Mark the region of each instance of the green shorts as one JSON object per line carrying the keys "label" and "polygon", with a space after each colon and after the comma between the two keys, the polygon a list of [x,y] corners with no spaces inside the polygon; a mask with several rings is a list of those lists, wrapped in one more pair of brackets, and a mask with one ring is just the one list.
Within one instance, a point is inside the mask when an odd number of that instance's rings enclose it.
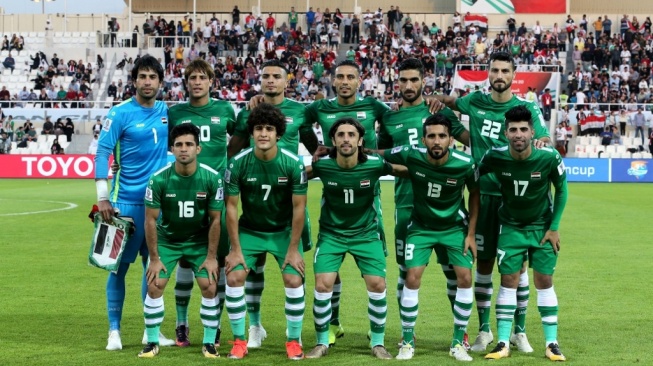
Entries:
{"label": "green shorts", "polygon": [[304,253],[305,253],[311,250],[313,245],[312,240],[311,233],[311,225],[308,210],[306,207],[305,214],[304,226],[301,238],[301,242],[303,249]]}
{"label": "green shorts", "polygon": [[521,270],[524,262],[528,259],[531,269],[545,275],[553,275],[557,261],[557,255],[554,251],[550,243],[540,244],[541,239],[545,236],[546,230],[542,229],[538,230],[519,230],[511,226],[501,225],[500,231],[497,254],[499,272],[506,275],[517,273]]}
{"label": "green shorts", "polygon": [[221,220],[220,235],[218,251],[217,257],[223,261],[226,256],[228,255],[230,248],[229,238],[227,229],[226,224],[226,209],[222,210]]}
{"label": "green shorts", "polygon": [[320,233],[318,236],[318,240],[314,256],[314,270],[315,274],[324,273],[338,272],[346,254],[352,255],[362,275],[378,276],[382,277],[386,277],[386,255],[382,249],[384,246],[377,234],[351,238],[342,237],[330,234]]}
{"label": "green shorts", "polygon": [[[250,230],[239,226],[239,237],[242,253],[247,266],[250,270],[254,268],[258,257],[262,254],[269,253],[274,256],[280,268],[283,266],[285,258],[286,257],[291,236],[291,232],[290,227],[286,230],[278,232],[261,232]],[[292,266],[288,265],[281,273],[288,274],[301,275]],[[242,265],[238,265],[233,270],[235,271],[244,269]],[[302,245],[299,245],[299,253],[303,255]]]}
{"label": "green shorts", "polygon": [[469,250],[466,256],[463,254],[464,248],[464,241],[467,231],[465,227],[460,227],[454,228],[444,231],[436,231],[423,227],[413,222],[409,226],[407,237],[405,255],[405,265],[407,269],[417,267],[428,265],[430,260],[431,252],[435,251],[439,263],[445,265],[451,265],[471,269],[473,265],[473,254]]}
{"label": "green shorts", "polygon": [[399,265],[404,265],[404,252],[407,235],[407,226],[410,220],[410,217],[412,212],[412,208],[406,207],[401,208],[397,208],[395,211],[395,227],[394,231],[395,239],[395,253],[396,263]]}
{"label": "green shorts", "polygon": [[477,255],[478,259],[487,261],[496,258],[499,228],[498,211],[502,200],[500,196],[485,195],[481,194],[480,200],[479,214],[476,227],[476,233]]}
{"label": "green shorts", "polygon": [[208,250],[208,243],[169,243],[159,238],[158,243],[159,258],[167,270],[167,273],[162,271],[158,274],[160,278],[169,278],[176,267],[178,262],[182,259],[189,263],[196,277],[208,278],[208,273],[204,268],[199,272],[199,268],[206,259]]}

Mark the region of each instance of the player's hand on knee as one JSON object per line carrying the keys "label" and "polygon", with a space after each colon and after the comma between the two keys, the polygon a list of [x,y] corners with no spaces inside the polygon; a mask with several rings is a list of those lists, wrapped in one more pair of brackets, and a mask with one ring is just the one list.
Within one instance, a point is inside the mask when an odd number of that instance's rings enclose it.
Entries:
{"label": "player's hand on knee", "polygon": [[108,223],[112,223],[113,221],[113,217],[115,216],[115,212],[114,209],[111,204],[108,200],[103,200],[98,202],[98,210],[101,214],[104,221],[104,222]]}
{"label": "player's hand on knee", "polygon": [[158,281],[160,272],[162,271],[167,274],[167,269],[161,261],[160,259],[150,257],[150,262],[147,269],[146,273],[147,283],[149,285],[153,284],[157,287],[159,287]]}
{"label": "player's hand on knee", "polygon": [[302,277],[304,277],[305,271],[305,264],[302,256],[298,250],[289,250],[285,258],[284,263],[281,269],[282,271],[289,265],[299,272]]}
{"label": "player's hand on knee", "polygon": [[553,249],[554,253],[558,253],[560,249],[560,240],[559,231],[547,230],[543,239],[541,240],[540,245],[543,245],[547,243],[545,242],[549,242]]}
{"label": "player's hand on knee", "polygon": [[225,274],[230,273],[233,269],[239,265],[242,265],[245,271],[249,271],[246,264],[243,256],[241,250],[235,251],[231,250],[225,259]]}
{"label": "player's hand on knee", "polygon": [[214,278],[216,283],[218,282],[219,276],[219,266],[216,258],[211,259],[207,258],[206,259],[199,268],[198,271],[201,271],[202,269],[206,269],[208,276],[209,284],[212,286]]}

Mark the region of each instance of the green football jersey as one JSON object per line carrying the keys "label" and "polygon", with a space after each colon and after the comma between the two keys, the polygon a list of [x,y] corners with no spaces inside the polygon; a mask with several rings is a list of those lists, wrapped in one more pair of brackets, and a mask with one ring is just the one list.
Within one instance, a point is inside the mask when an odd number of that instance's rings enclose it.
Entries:
{"label": "green football jersey", "polygon": [[[498,103],[493,101],[490,94],[479,91],[475,91],[466,96],[456,100],[456,107],[460,112],[469,116],[470,145],[474,159],[479,162],[486,151],[493,147],[507,145],[508,141],[504,134],[505,128],[505,113],[514,107],[522,105],[527,107],[532,113],[535,134],[534,139],[549,137],[549,132],[539,107],[534,103],[513,95],[512,99],[505,103]],[[498,180],[494,175],[489,174],[481,177],[480,184],[482,194],[499,196],[501,193]]]}
{"label": "green football jersey", "polygon": [[335,160],[328,157],[322,158],[313,164],[313,176],[321,179],[323,186],[321,213],[319,221],[320,232],[327,232],[333,235],[351,237],[364,234],[377,233],[379,223],[377,219],[377,212],[374,206],[375,186],[381,176],[392,173],[392,166],[383,159],[377,155],[370,155],[366,162],[358,164],[350,169],[342,169]]}
{"label": "green football jersey", "polygon": [[[297,154],[299,149],[299,131],[305,120],[305,105],[287,98],[281,104],[276,105],[284,115],[286,120],[286,130],[283,136],[278,142],[278,146],[294,153]],[[254,143],[248,131],[247,120],[250,114],[250,110],[244,107],[238,114],[234,135],[243,138],[250,138],[250,147],[254,147]]]}
{"label": "green football jersey", "polygon": [[227,134],[233,134],[236,121],[235,112],[231,104],[225,101],[210,99],[208,105],[201,107],[194,107],[187,103],[178,104],[171,107],[168,112],[169,122],[169,132],[175,126],[184,123],[192,123],[200,129],[200,143],[202,150],[198,157],[198,162],[205,164],[220,172],[224,172],[227,161]]}
{"label": "green football jersey", "polygon": [[196,172],[190,176],[182,176],[176,173],[173,162],[153,174],[149,181],[144,200],[146,207],[160,209],[161,214],[157,222],[157,236],[171,243],[178,242],[204,243],[208,242],[208,235],[210,224],[210,218],[209,211],[222,211],[224,207],[223,181],[221,175],[215,170],[204,164],[198,164]]}
{"label": "green football jersey", "polygon": [[242,214],[239,221],[239,225],[250,230],[264,232],[278,232],[291,227],[293,214],[292,195],[307,195],[307,178],[302,159],[295,154],[283,149],[279,149],[275,158],[269,161],[262,161],[255,156],[254,148],[248,148],[239,153],[230,160],[225,174],[226,190],[226,196],[240,196],[242,204]]}
{"label": "green football jersey", "polygon": [[328,138],[329,130],[338,119],[345,117],[350,117],[359,121],[365,129],[364,143],[364,147],[372,149],[377,149],[377,140],[375,126],[376,121],[382,122],[383,115],[389,108],[383,103],[373,98],[358,98],[353,105],[343,106],[337,102],[337,98],[319,100],[312,103],[306,108],[306,115],[305,128],[311,127],[313,123],[318,122],[321,127],[325,137],[324,142],[325,146],[331,147],[332,145],[330,138]]}
{"label": "green football jersey", "polygon": [[556,150],[551,148],[532,149],[532,153],[526,160],[515,160],[510,154],[508,146],[494,148],[488,151],[479,164],[479,170],[481,174],[492,173],[497,177],[501,186],[502,204],[498,212],[501,223],[527,230],[548,229],[553,215],[553,199],[551,193],[551,183],[557,190],[566,188],[566,173],[562,158]]}
{"label": "green football jersey", "polygon": [[412,210],[411,220],[426,228],[438,231],[443,231],[458,226],[467,226],[468,213],[465,207],[463,195],[465,187],[469,190],[474,190],[478,188],[478,175],[473,157],[449,148],[449,159],[441,166],[435,166],[428,161],[428,153],[425,147],[409,146],[399,146],[389,150],[385,150],[384,156],[389,163],[405,165],[409,171],[415,205]]}
{"label": "green football jersey", "polygon": [[[394,147],[406,145],[415,146],[422,146],[423,128],[423,122],[431,115],[428,105],[424,102],[416,106],[404,107],[396,111],[392,110],[387,110],[383,116],[383,122],[380,127],[379,134],[379,146],[390,146]],[[395,204],[396,208],[409,208],[413,206],[413,200],[411,184],[410,180],[406,178],[395,177]],[[466,130],[456,115],[451,109],[445,108],[440,112],[448,118],[452,124],[452,128],[451,135],[457,138]]]}

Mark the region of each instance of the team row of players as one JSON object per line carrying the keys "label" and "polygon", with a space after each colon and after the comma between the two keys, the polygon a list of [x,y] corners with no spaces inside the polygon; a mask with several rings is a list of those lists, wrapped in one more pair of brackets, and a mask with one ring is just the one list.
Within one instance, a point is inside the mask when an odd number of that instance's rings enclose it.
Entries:
{"label": "team row of players", "polygon": [[[208,99],[208,87],[213,76],[209,66],[198,63],[189,65],[186,72],[191,98],[188,104],[172,107],[167,116],[135,116],[157,81],[156,66],[135,68],[134,77],[141,90],[134,99],[112,109],[99,142],[107,155],[117,144],[116,158],[121,168],[113,182],[111,198],[102,186],[103,171],[98,170],[98,199],[101,212],[109,221],[113,206],[138,204],[138,192],[124,192],[128,188],[155,184],[157,179],[142,178],[146,162],[127,159],[147,147],[143,142],[165,136],[167,127],[189,123],[199,127],[200,163],[204,159],[218,175],[223,171],[226,184],[226,220],[232,249],[226,256],[226,300],[235,340],[230,357],[243,358],[249,344],[244,340],[245,292],[245,267],[254,269],[249,274],[260,275],[260,255],[249,250],[273,252],[284,272],[289,358],[304,357],[298,342],[304,301],[302,282],[304,268],[299,239],[304,218],[306,174],[296,155],[299,135],[310,151],[316,149],[315,136],[302,127],[317,121],[330,135],[325,144],[335,146],[329,159],[321,160],[305,171],[321,178],[325,185],[325,204],[320,220],[320,241],[316,250],[316,282],[314,311],[319,344],[306,356],[319,357],[326,354],[327,347],[342,329],[330,305],[343,250],[368,261],[358,261],[368,286],[372,352],[379,358],[390,357],[383,345],[386,306],[384,273],[385,259],[379,257],[375,242],[383,244],[383,230],[377,227],[381,222],[376,181],[379,174],[394,173],[411,177],[397,180],[396,195],[397,220],[395,231],[400,277],[397,296],[401,306],[404,340],[398,358],[413,357],[412,329],[416,315],[418,282],[433,245],[454,245],[460,254],[440,252],[439,259],[449,271],[449,287],[459,287],[451,296],[457,327],[450,354],[458,359],[471,359],[463,346],[464,329],[472,306],[471,267],[478,242],[480,273],[482,261],[493,266],[499,224],[491,218],[508,187],[512,190],[518,211],[502,208],[501,223],[515,229],[513,244],[529,243],[532,238],[552,242],[547,254],[530,259],[535,267],[535,287],[555,296],[550,279],[558,243],[557,227],[564,203],[564,169],[558,155],[548,149],[531,150],[531,137],[548,138],[539,111],[533,104],[516,99],[509,91],[515,68],[509,58],[499,54],[491,60],[491,94],[475,93],[457,100],[442,97],[442,101],[470,116],[470,131],[465,131],[449,109],[430,117],[439,102],[424,103],[421,96],[423,69],[419,60],[406,60],[400,68],[400,83],[404,104],[396,112],[371,99],[358,99],[355,94],[360,82],[357,65],[344,62],[337,67],[334,83],[339,97],[314,103],[306,108],[282,98],[287,74],[280,64],[271,63],[262,67],[263,101],[278,106],[281,112],[268,104],[241,112],[237,120],[231,107]],[[151,262],[149,266],[150,294],[144,299],[148,343],[140,355],[153,357],[158,351],[157,338],[163,307],[158,276],[162,264],[152,252],[192,236],[182,230],[178,237],[151,239],[154,232],[166,233],[165,217],[174,214],[183,221],[214,197],[205,190],[188,193],[197,200],[179,200],[176,193],[165,193],[164,200],[172,199],[172,212],[160,219],[157,231],[153,228],[161,202],[148,209],[146,229]],[[508,164],[500,174],[491,174],[478,179],[474,163],[492,146],[507,145],[493,153],[512,157],[504,131],[505,112],[514,109],[514,122],[527,123],[514,131],[516,149],[527,153],[521,174]],[[514,253],[499,252],[500,271],[512,280],[502,281],[499,301],[506,285],[507,298],[520,281],[519,269],[524,261],[522,246]],[[217,355],[211,339],[219,319],[205,283],[201,284],[203,313],[205,355]],[[369,148],[395,147],[382,153],[389,162],[424,165],[413,172],[386,164],[382,157],[359,153],[358,145]],[[472,145],[472,157],[448,149],[452,136]],[[188,146],[177,158],[175,169],[165,168],[156,175],[179,179],[179,174],[172,174],[190,155]],[[509,348],[499,319],[499,344],[490,355],[506,356]],[[547,356],[562,359],[553,331],[547,337]],[[489,314],[474,345],[485,348],[490,341],[479,339],[489,332]],[[552,180],[556,185],[556,210],[552,211],[546,196]],[[466,184],[470,190],[470,217],[465,213],[461,192]],[[128,244],[124,263],[133,262],[140,246]],[[226,168],[226,132],[233,134],[228,153],[235,156]],[[150,186],[144,195],[152,199],[171,185],[160,185],[159,191]],[[479,225],[474,225],[479,200],[481,209],[493,213],[482,216]],[[254,326],[259,345],[265,334],[259,320]],[[547,316],[547,324],[557,329],[557,305],[554,315]],[[488,311],[492,285],[483,284]],[[405,229],[409,226],[423,233],[409,239]],[[237,220],[238,197],[242,196],[243,216]],[[378,145],[374,128],[375,121],[382,123]],[[111,277],[107,289],[111,320]],[[237,154],[251,138],[254,146]],[[141,141],[131,152],[126,145],[133,141]],[[292,164],[276,171],[274,166],[282,162]],[[267,242],[271,247],[261,246],[261,239],[273,235]],[[160,156],[149,151],[149,162]],[[98,154],[98,166],[102,166],[104,154]],[[410,189],[418,180],[424,188]],[[150,114],[157,109],[157,103],[151,102]],[[284,124],[271,123],[280,115]],[[510,181],[499,185],[498,179],[504,177]],[[524,205],[525,198],[538,204]],[[507,327],[510,338],[512,315]],[[215,221],[204,218],[206,226]],[[177,141],[171,140],[175,154]],[[503,207],[509,207],[505,194]],[[434,233],[447,233],[440,239]],[[423,124],[428,117],[434,124]]]}

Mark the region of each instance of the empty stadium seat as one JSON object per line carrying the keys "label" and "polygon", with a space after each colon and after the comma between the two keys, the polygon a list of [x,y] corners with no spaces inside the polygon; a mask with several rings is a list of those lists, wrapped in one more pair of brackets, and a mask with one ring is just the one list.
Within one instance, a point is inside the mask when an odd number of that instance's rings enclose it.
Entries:
{"label": "empty stadium seat", "polygon": [[605,151],[606,153],[611,154],[616,152],[616,146],[614,145],[608,145],[607,147],[606,145]]}
{"label": "empty stadium seat", "polygon": [[596,146],[601,145],[601,137],[597,136],[592,136],[590,139],[590,145]]}
{"label": "empty stadium seat", "polygon": [[603,145],[597,145],[599,146],[595,146],[594,148],[597,153],[600,152],[604,152],[605,150],[605,146]]}
{"label": "empty stadium seat", "polygon": [[641,155],[642,153],[642,158],[647,159],[652,159],[653,157],[653,155],[651,153],[647,152],[642,152]]}
{"label": "empty stadium seat", "polygon": [[585,148],[585,152],[589,154],[592,153],[596,152],[595,148],[597,147],[594,145],[586,145]]}
{"label": "empty stadium seat", "polygon": [[627,147],[623,145],[616,145],[616,152],[622,154],[627,152]]}
{"label": "empty stadium seat", "polygon": [[588,154],[588,158],[598,158],[599,156],[600,155],[596,152],[591,152],[589,153]]}
{"label": "empty stadium seat", "polygon": [[577,152],[577,157],[580,158],[587,158],[588,156],[589,155],[585,152],[579,152],[578,154]]}
{"label": "empty stadium seat", "polygon": [[585,152],[585,146],[583,145],[578,145],[578,143],[575,147],[575,151],[576,153]]}
{"label": "empty stadium seat", "polygon": [[630,152],[626,152],[624,153],[620,153],[620,158],[624,158],[628,159],[631,158],[631,154]]}
{"label": "empty stadium seat", "polygon": [[585,145],[589,145],[590,143],[589,137],[585,136],[581,136],[580,139],[580,144]]}
{"label": "empty stadium seat", "polygon": [[632,158],[635,159],[639,159],[643,158],[643,157],[642,153],[638,153],[640,152],[632,154]]}
{"label": "empty stadium seat", "polygon": [[626,146],[629,146],[634,145],[633,140],[634,140],[633,137],[623,137],[622,140],[622,144]]}

